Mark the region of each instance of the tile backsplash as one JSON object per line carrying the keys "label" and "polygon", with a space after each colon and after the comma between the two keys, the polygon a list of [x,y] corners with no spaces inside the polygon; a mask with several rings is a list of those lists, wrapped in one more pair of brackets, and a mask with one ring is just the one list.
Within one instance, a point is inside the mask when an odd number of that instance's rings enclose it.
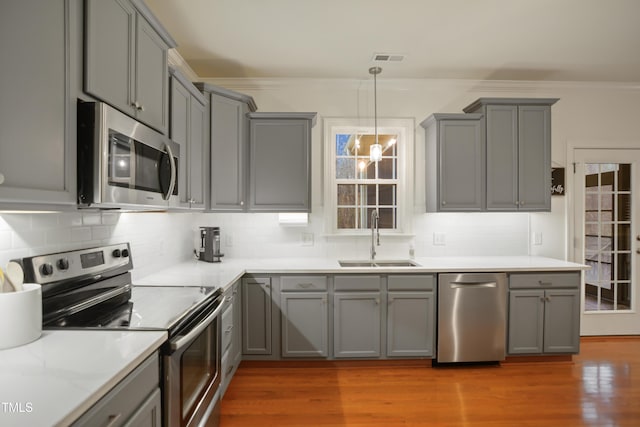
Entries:
{"label": "tile backsplash", "polygon": [[[0,214],[0,265],[5,265],[10,259],[59,251],[91,247],[105,244],[127,242],[131,243],[134,265],[134,278],[143,276],[171,264],[193,258],[193,249],[199,246],[198,226],[221,226],[221,247],[226,258],[325,257],[360,259],[369,257],[370,233],[359,237],[347,236],[330,236],[325,233],[322,209],[317,207],[306,226],[280,226],[277,214],[259,213],[139,213],[93,212]],[[376,247],[378,259],[391,258],[408,258],[411,246],[416,256],[528,255],[529,251],[530,214],[485,213],[477,214],[460,214],[415,214],[413,218],[413,232],[408,236],[381,236],[381,246]]]}

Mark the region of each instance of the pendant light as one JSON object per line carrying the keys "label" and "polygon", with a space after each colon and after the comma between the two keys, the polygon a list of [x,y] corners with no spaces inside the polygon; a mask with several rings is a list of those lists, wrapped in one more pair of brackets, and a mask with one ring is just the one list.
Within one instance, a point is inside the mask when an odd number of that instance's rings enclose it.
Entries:
{"label": "pendant light", "polygon": [[381,73],[382,69],[381,67],[371,67],[368,72],[374,76],[374,121],[375,139],[374,143],[370,147],[370,162],[379,162],[382,158],[382,147],[378,140],[377,117],[377,75]]}

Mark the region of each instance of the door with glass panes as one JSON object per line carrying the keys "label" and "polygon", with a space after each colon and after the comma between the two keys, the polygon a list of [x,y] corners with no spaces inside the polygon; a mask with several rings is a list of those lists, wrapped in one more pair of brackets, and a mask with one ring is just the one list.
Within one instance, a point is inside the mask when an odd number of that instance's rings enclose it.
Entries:
{"label": "door with glass panes", "polygon": [[640,233],[638,215],[638,194],[640,187],[640,149],[576,149],[574,153],[576,172],[574,181],[575,199],[574,205],[576,260],[588,265],[590,269],[585,272],[582,293],[581,335],[615,335],[640,333],[640,316],[637,312],[640,303],[638,285],[638,259],[640,252]]}

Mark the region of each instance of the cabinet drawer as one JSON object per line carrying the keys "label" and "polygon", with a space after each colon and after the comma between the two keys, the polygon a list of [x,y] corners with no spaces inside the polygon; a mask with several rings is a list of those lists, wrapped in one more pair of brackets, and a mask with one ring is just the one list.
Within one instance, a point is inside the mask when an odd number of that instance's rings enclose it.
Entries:
{"label": "cabinet drawer", "polygon": [[433,275],[396,275],[388,277],[388,291],[409,291],[418,290],[429,291],[434,289],[435,279]]}
{"label": "cabinet drawer", "polygon": [[226,351],[229,347],[231,343],[233,334],[233,306],[231,305],[223,312],[221,322],[222,344],[222,352]]}
{"label": "cabinet drawer", "polygon": [[532,289],[561,288],[576,288],[580,286],[580,272],[567,272],[565,273],[533,273],[511,274],[509,277],[509,287],[512,289],[521,289],[525,288]]}
{"label": "cabinet drawer", "polygon": [[[147,398],[159,386],[159,356],[155,353],[145,361],[110,391],[73,424],[74,427],[81,426],[88,426],[109,425],[120,426],[142,405]],[[118,419],[122,421],[114,424],[108,424],[113,421],[113,415],[121,414]]]}
{"label": "cabinet drawer", "polygon": [[310,291],[327,290],[327,276],[286,276],[281,278],[281,291]]}
{"label": "cabinet drawer", "polygon": [[380,276],[336,276],[334,279],[334,285],[335,291],[381,291]]}

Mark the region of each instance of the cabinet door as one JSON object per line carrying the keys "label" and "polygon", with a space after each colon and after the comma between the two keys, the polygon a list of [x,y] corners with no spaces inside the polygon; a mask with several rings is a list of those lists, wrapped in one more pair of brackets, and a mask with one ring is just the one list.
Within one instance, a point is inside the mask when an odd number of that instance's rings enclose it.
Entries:
{"label": "cabinet door", "polygon": [[176,78],[171,78],[171,107],[170,136],[172,140],[180,145],[181,149],[181,159],[178,168],[178,185],[180,204],[183,207],[188,207],[189,193],[188,186],[189,182],[188,178],[188,171],[190,167],[188,153],[189,149],[188,144],[189,140],[188,131],[188,122],[190,102],[191,95],[188,91]]}
{"label": "cabinet door", "polygon": [[578,289],[572,289],[568,290],[545,290],[544,339],[544,353],[579,353],[579,347],[580,295]]}
{"label": "cabinet door", "polygon": [[77,4],[62,0],[44,2],[33,0],[28,1],[13,0],[2,2],[0,17],[0,51],[4,58],[0,83],[0,203],[43,203],[75,205],[76,201],[75,176],[76,172],[75,155],[75,145],[76,99],[72,99],[70,83],[79,78],[70,66],[72,59],[77,60],[72,38],[77,36],[73,18]]}
{"label": "cabinet door", "polygon": [[168,47],[159,35],[143,17],[138,14],[136,24],[135,77],[135,97],[133,101],[136,105],[136,118],[163,133],[167,131],[167,93],[168,71]]}
{"label": "cabinet door", "polygon": [[328,353],[328,315],[327,292],[281,292],[282,325],[282,357],[326,357]]}
{"label": "cabinet door", "polygon": [[310,121],[299,119],[256,119],[250,121],[250,203],[249,210],[253,211],[274,212],[283,211],[298,212],[308,212],[310,208]]}
{"label": "cabinet door", "polygon": [[482,211],[484,206],[484,174],[485,152],[482,133],[482,123],[478,120],[443,120],[438,123],[439,165],[438,190],[439,211]]}
{"label": "cabinet door", "polygon": [[381,337],[381,317],[380,292],[355,292],[351,293],[334,293],[334,358],[361,358],[380,357]]}
{"label": "cabinet door", "polygon": [[136,411],[122,427],[161,427],[161,393],[158,387],[138,408]]}
{"label": "cabinet door", "polygon": [[134,33],[136,12],[127,0],[86,0],[85,5],[85,72],[84,87],[86,92],[131,115],[135,114],[136,110],[132,105],[134,101],[134,83],[131,72],[134,68]]}
{"label": "cabinet door", "polygon": [[433,356],[433,349],[435,325],[433,292],[388,292],[387,334],[387,356]]}
{"label": "cabinet door", "polygon": [[191,96],[190,100],[189,119],[189,148],[188,146],[189,197],[190,207],[204,209],[205,205],[205,193],[206,181],[208,177],[207,168],[207,159],[204,141],[205,135],[206,111],[206,106],[202,104],[195,98]]}
{"label": "cabinet door", "polygon": [[243,211],[245,203],[245,187],[247,131],[248,120],[245,116],[248,109],[245,103],[211,93],[211,209],[215,211]]}
{"label": "cabinet door", "polygon": [[509,292],[508,351],[509,354],[537,354],[542,353],[543,349],[544,320],[544,291],[540,290],[513,290]]}
{"label": "cabinet door", "polygon": [[272,303],[270,279],[244,279],[242,291],[243,311],[243,317],[242,326],[243,332],[242,336],[243,340],[243,354],[252,355],[269,355],[272,353],[271,336],[272,332],[271,315]]}
{"label": "cabinet door", "polygon": [[487,178],[487,210],[509,211],[518,210],[518,108],[514,105],[488,105],[486,110]]}
{"label": "cabinet door", "polygon": [[233,322],[234,328],[234,332],[232,336],[232,340],[230,354],[234,367],[238,367],[242,359],[242,306],[241,301],[242,303],[241,287],[239,282],[234,284],[232,294],[233,298],[232,302],[234,309],[234,317]]}
{"label": "cabinet door", "polygon": [[518,177],[520,209],[528,211],[548,211],[551,207],[551,155],[550,106],[529,106],[525,105],[518,107],[519,173]]}

